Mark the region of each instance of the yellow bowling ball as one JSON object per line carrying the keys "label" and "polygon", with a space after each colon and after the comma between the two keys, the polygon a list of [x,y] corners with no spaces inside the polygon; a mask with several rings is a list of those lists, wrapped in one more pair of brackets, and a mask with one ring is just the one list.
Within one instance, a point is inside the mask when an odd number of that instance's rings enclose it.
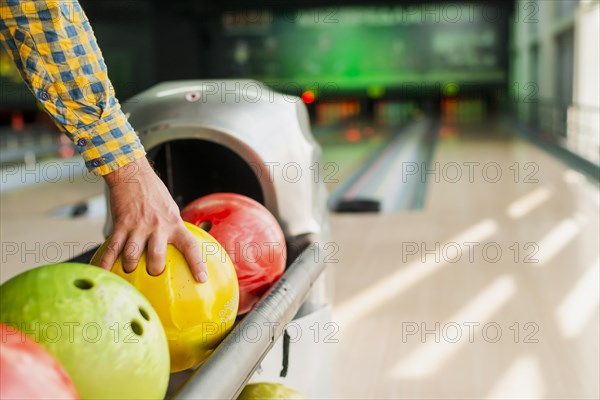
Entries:
{"label": "yellow bowling ball", "polygon": [[[239,298],[238,282],[235,269],[228,255],[217,241],[205,231],[189,223],[184,224],[195,235],[203,253],[203,257],[208,269],[208,282],[203,284],[195,281],[184,257],[172,244],[168,245],[165,271],[159,276],[149,276],[146,267],[146,252],[142,254],[136,269],[130,273],[125,272],[122,263],[122,256],[118,257],[111,270],[135,286],[150,302],[160,318],[168,339],[171,362],[171,372],[181,371],[194,366],[206,359],[231,329],[236,318]],[[107,240],[93,256],[91,263],[98,266],[108,244]]]}

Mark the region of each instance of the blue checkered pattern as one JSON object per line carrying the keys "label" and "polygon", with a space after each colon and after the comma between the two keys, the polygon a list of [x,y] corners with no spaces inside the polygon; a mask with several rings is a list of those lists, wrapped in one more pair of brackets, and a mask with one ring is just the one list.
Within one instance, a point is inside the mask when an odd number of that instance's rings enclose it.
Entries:
{"label": "blue checkered pattern", "polygon": [[132,127],[123,113],[107,74],[107,69],[88,20],[77,0],[0,0],[0,41],[14,61],[28,87],[46,111],[75,144],[90,170],[101,175],[105,175],[145,155],[145,151]]}

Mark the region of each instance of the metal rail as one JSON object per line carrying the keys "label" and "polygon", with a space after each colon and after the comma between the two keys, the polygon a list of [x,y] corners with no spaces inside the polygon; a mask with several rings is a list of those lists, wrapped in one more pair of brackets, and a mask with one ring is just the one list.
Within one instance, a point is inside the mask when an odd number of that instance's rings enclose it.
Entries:
{"label": "metal rail", "polygon": [[199,369],[198,369],[176,390],[171,399],[176,400],[199,399],[232,399],[236,398],[270,349],[283,332],[286,324],[292,320],[308,295],[311,288],[325,268],[325,263],[320,256],[323,252],[321,247],[315,243],[304,250],[290,266],[278,282],[256,306],[253,310],[240,321]]}

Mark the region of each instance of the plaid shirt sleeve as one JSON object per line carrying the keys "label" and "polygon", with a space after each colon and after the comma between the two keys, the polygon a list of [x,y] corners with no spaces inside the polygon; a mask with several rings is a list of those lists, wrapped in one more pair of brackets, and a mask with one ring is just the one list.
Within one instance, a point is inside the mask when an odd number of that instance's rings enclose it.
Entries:
{"label": "plaid shirt sleeve", "polygon": [[39,102],[61,130],[71,139],[82,156],[89,170],[102,176],[146,155],[138,137],[122,111],[107,73],[107,69],[89,22],[77,0],[0,0],[0,41],[13,59],[24,80]]}

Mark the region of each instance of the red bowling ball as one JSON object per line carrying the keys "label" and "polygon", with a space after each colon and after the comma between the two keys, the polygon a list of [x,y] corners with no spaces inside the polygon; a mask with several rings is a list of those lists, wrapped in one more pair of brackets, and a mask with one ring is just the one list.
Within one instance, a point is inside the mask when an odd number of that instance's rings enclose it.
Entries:
{"label": "red bowling ball", "polygon": [[209,232],[223,247],[227,252],[235,266],[239,282],[240,298],[238,314],[243,314],[249,311],[270,287],[284,272],[286,260],[285,238],[279,224],[273,216],[264,206],[252,199],[242,195],[231,193],[215,193],[197,199],[185,207],[181,213],[183,219]]}
{"label": "red bowling ball", "polygon": [[62,366],[46,349],[24,334],[9,326],[0,324],[0,399],[4,400],[13,399],[42,400],[51,399],[60,399],[65,400],[80,398],[69,376]]}

